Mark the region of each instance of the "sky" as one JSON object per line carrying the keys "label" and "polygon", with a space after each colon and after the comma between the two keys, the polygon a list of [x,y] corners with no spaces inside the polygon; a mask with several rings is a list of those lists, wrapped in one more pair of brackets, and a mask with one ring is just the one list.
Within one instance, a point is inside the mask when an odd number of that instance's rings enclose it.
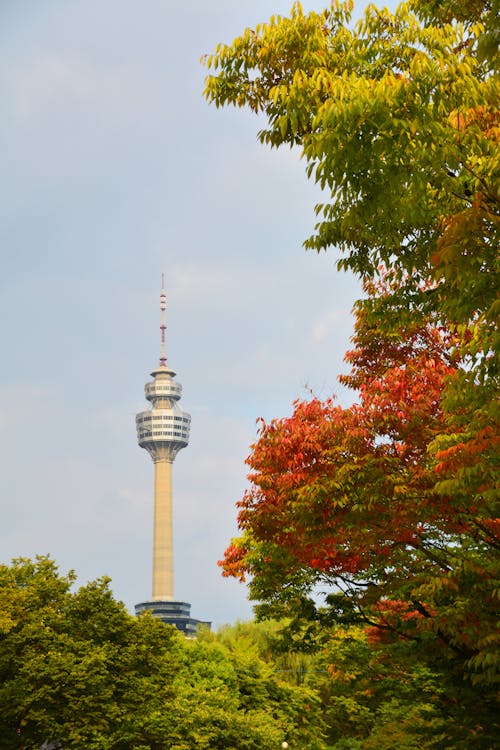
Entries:
{"label": "sky", "polygon": [[[190,444],[174,462],[175,597],[192,604],[192,616],[220,625],[253,617],[245,585],[223,578],[216,563],[237,531],[235,505],[247,487],[245,459],[256,436],[256,420],[290,415],[294,399],[336,394],[343,405],[352,399],[336,383],[352,330],[351,306],[359,294],[358,282],[335,268],[336,254],[308,254],[301,245],[313,230],[319,190],[307,180],[298,152],[271,150],[257,142],[258,118],[250,112],[210,107],[202,97],[204,75],[200,57],[272,15],[289,13],[292,0],[105,0],[4,0],[0,7],[0,153],[1,333],[3,354],[0,381],[2,439],[0,561],[49,554],[64,573],[74,568],[80,583],[109,575],[113,592],[130,609],[151,595],[153,496],[153,463],[136,442],[135,413],[146,408],[143,389],[160,357],[159,296],[163,271],[167,290],[167,357],[183,387],[182,407],[192,415]],[[320,9],[324,3],[311,1],[304,8]]]}

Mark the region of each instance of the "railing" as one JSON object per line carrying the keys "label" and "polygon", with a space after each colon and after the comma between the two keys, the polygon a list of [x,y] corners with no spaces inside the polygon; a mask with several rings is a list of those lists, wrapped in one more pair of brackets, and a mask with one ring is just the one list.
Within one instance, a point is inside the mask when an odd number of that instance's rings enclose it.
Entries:
{"label": "railing", "polygon": [[182,393],[182,387],[181,383],[169,382],[164,383],[154,382],[145,384],[145,392],[146,398],[155,397],[170,396],[176,398],[180,398]]}

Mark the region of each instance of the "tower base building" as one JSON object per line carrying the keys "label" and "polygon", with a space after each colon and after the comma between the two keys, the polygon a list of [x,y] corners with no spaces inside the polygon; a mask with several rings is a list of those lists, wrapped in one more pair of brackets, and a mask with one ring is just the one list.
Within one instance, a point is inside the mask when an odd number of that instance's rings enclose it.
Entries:
{"label": "tower base building", "polygon": [[175,626],[179,630],[187,636],[192,636],[196,634],[198,626],[205,627],[210,629],[211,625],[211,621],[203,621],[195,619],[190,616],[191,605],[185,602],[169,601],[147,601],[135,604],[135,612],[137,616],[146,611],[149,611],[156,618],[167,624]]}

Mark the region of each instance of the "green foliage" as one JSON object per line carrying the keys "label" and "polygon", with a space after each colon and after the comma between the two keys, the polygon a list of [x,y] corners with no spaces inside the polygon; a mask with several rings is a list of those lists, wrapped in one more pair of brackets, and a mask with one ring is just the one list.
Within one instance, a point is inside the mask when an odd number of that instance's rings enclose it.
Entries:
{"label": "green foliage", "polygon": [[[445,723],[440,700],[443,691],[437,675],[413,661],[411,654],[406,653],[404,662],[396,650],[374,648],[361,628],[351,628],[346,631],[333,631],[329,642],[320,654],[319,661],[326,666],[327,676],[318,685],[324,703],[330,731],[330,741],[333,747],[342,747],[344,738],[356,739],[361,748],[422,747],[439,747]],[[411,650],[411,646],[407,646],[407,652]]]}
{"label": "green foliage", "polygon": [[[326,612],[316,623],[316,649],[305,654],[296,648],[299,643],[288,635],[287,628],[297,635],[293,622],[240,623],[222,628],[217,634],[202,630],[196,639],[188,639],[148,615],[138,618],[129,616],[111,594],[105,579],[74,590],[75,575],[61,576],[52,560],[40,557],[35,561],[17,560],[10,566],[0,566],[0,594],[3,604],[0,644],[0,749],[37,750],[46,738],[59,738],[64,748],[99,750],[213,750],[272,750],[286,740],[290,746],[319,750],[335,748],[491,748],[495,722],[480,686],[473,688],[440,669],[439,659],[432,666],[422,663],[414,642],[380,642],[358,626],[331,629]],[[302,626],[316,611],[305,603],[300,610]]]}
{"label": "green foliage", "polygon": [[[66,747],[121,748],[135,732],[133,715],[140,709],[142,690],[150,690],[152,668],[157,681],[170,678],[175,660],[176,634],[150,619],[141,622],[130,617],[122,605],[113,599],[107,579],[98,580],[72,592],[75,575],[60,576],[54,562],[47,558],[39,558],[34,562],[22,559],[14,561],[12,567],[0,566],[0,589],[4,616],[0,639],[0,748],[18,747],[18,735],[26,748],[39,747],[44,738],[58,738]],[[162,687],[164,700],[169,691]]]}
{"label": "green foliage", "polygon": [[284,679],[260,655],[259,646],[245,648],[253,641],[247,635],[240,644],[233,639],[229,645],[209,633],[203,633],[193,641],[148,615],[138,618],[130,616],[110,592],[108,579],[99,580],[73,591],[74,573],[61,577],[54,562],[42,556],[35,561],[16,559],[11,566],[0,566],[0,596],[3,604],[0,625],[0,750],[38,749],[45,739],[58,739],[65,749],[114,750],[191,750],[195,748],[238,750],[274,750],[287,737],[314,750],[323,750],[318,698],[310,688],[295,685]]}
{"label": "green foliage", "polygon": [[[325,189],[325,202],[315,208],[320,220],[306,246],[318,250],[336,246],[345,254],[338,264],[363,276],[376,274],[381,262],[408,274],[407,285],[417,293],[420,284],[431,276],[439,287],[439,306],[452,306],[455,313],[468,320],[472,309],[490,310],[496,298],[498,230],[498,82],[477,59],[477,40],[482,32],[481,16],[467,27],[451,19],[444,24],[440,18],[422,21],[404,3],[393,13],[369,5],[362,20],[351,29],[349,3],[333,3],[329,10],[305,15],[297,2],[288,18],[274,18],[252,30],[248,29],[229,46],[221,45],[205,62],[216,74],[207,77],[205,94],[217,107],[225,104],[246,105],[265,114],[269,125],[259,133],[261,141],[277,147],[284,144],[300,146],[308,174]],[[466,276],[456,275],[451,263],[436,256],[444,222],[466,210],[481,224],[484,232],[479,249],[456,248],[460,263],[470,265]],[[458,290],[467,292],[458,306]]]}
{"label": "green foliage", "polygon": [[[298,640],[290,650],[290,621],[273,621],[241,623],[223,628],[218,634],[205,636],[221,643],[232,652],[261,657],[271,667],[293,683],[296,675],[315,697],[315,702],[320,704],[321,719],[320,724],[327,746],[336,750],[384,748],[479,748],[486,750],[494,746],[497,730],[495,705],[487,702],[481,689],[474,688],[443,669],[438,658],[431,665],[422,661],[420,650],[413,641],[396,641],[383,643],[361,626],[332,627],[325,612],[315,614],[323,617],[317,635],[315,650],[303,654]],[[303,608],[300,615],[303,623],[314,614],[311,608]],[[292,738],[287,737],[292,748]]]}

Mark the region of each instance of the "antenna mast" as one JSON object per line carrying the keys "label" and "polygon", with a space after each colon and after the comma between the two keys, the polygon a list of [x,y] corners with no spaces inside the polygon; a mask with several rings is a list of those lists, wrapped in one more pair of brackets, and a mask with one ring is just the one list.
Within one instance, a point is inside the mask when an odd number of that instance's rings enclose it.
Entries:
{"label": "antenna mast", "polygon": [[166,367],[167,363],[165,344],[166,318],[166,297],[164,277],[164,273],[162,273],[162,287],[160,297],[161,323],[160,327],[161,333],[161,354],[159,362],[159,367]]}

